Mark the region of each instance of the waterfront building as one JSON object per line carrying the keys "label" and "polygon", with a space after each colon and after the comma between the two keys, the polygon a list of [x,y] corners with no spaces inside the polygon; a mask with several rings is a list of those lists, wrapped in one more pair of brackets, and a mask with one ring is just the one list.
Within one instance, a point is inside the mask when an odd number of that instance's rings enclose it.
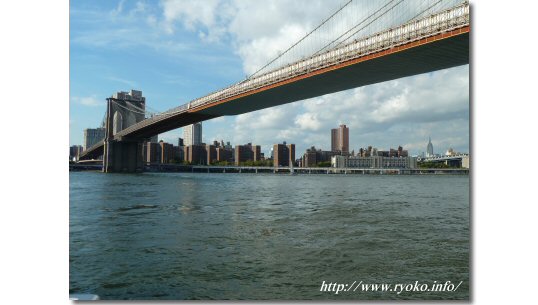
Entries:
{"label": "waterfront building", "polygon": [[368,146],[368,148],[360,148],[358,151],[357,156],[360,157],[374,157],[372,156],[387,157],[395,158],[404,157],[408,157],[409,155],[408,150],[404,150],[402,146],[398,146],[398,148],[396,149],[391,148],[388,150],[379,150],[376,148],[371,147],[373,146]]}
{"label": "waterfront building", "polygon": [[177,154],[177,160],[181,162],[184,161],[185,161],[184,150],[184,146],[175,146],[174,149],[176,150]]}
{"label": "waterfront building", "polygon": [[169,163],[177,157],[177,151],[178,150],[174,149],[174,145],[169,143],[163,142],[162,139],[159,143],[160,147],[160,151],[161,155],[160,159],[161,163]]}
{"label": "waterfront building", "polygon": [[316,149],[315,146],[310,147],[312,148],[307,149],[305,153],[301,159],[301,167],[311,167],[316,166],[318,163],[323,162],[330,161],[332,156],[341,154],[339,152],[331,151],[323,151],[320,149]]}
{"label": "waterfront building", "polygon": [[407,168],[411,169],[417,167],[417,162],[416,158],[412,157],[392,157],[372,156],[368,157],[350,156],[346,156],[336,155],[331,158],[331,166],[337,168],[403,168]]}
{"label": "waterfront building", "polygon": [[233,149],[231,149],[224,147],[217,147],[216,150],[217,158],[216,156],[217,162],[224,162],[222,161],[233,162],[234,160],[234,153]]}
{"label": "waterfront building", "polygon": [[72,145],[74,146],[70,146],[69,159],[71,161],[78,161],[79,157],[79,156],[83,151],[83,146],[79,145]]}
{"label": "waterfront building", "polygon": [[[389,151],[381,150],[377,150],[377,148],[373,148],[368,156],[372,157],[375,156],[386,157],[390,157],[391,155],[391,150],[393,149],[389,149]],[[395,156],[394,152],[393,155],[394,156]]]}
{"label": "waterfront building", "polygon": [[308,150],[306,151],[301,159],[300,167],[311,167],[315,166],[318,163],[317,154],[314,146],[310,149],[306,149]]}
{"label": "waterfront building", "polygon": [[344,153],[348,153],[349,151],[349,128],[344,124],[339,126],[339,127],[335,129],[331,129],[331,151],[338,151]]}
{"label": "waterfront building", "polygon": [[105,128],[88,128],[83,130],[84,136],[83,149],[84,151],[88,149],[97,143],[104,140],[105,136]]}
{"label": "waterfront building", "polygon": [[234,153],[234,156],[235,164],[238,165],[242,162],[251,161],[259,161],[261,158],[261,149],[260,145],[252,145],[252,143],[248,143],[244,145],[236,145]]}
{"label": "waterfront building", "polygon": [[408,156],[408,152],[407,150],[403,150],[402,146],[398,146],[398,148],[396,149],[390,148],[389,151],[377,151],[377,155],[375,152],[371,155],[376,156],[397,157],[406,157]]}
{"label": "waterfront building", "polygon": [[186,161],[192,164],[199,165],[206,165],[207,159],[207,155],[206,146],[204,145],[190,145],[184,147],[184,151],[185,161]]}
{"label": "waterfront building", "polygon": [[464,168],[465,168],[469,169],[470,167],[470,159],[469,155],[462,157],[461,162],[461,167]]}
{"label": "waterfront building", "polygon": [[409,155],[408,150],[404,150],[402,146],[399,146],[398,149],[398,153],[397,157],[408,157]]}
{"label": "waterfront building", "polygon": [[376,148],[372,148],[372,146],[368,146],[367,148],[360,148],[358,154],[358,156],[363,157],[369,157],[374,155],[383,154],[387,153],[386,154],[388,157],[388,152],[380,151],[379,152]]}
{"label": "waterfront building", "polygon": [[273,144],[273,161],[274,167],[285,167],[292,166],[295,161],[295,144],[287,144],[284,141],[283,144]]}
{"label": "waterfront building", "polygon": [[295,157],[295,144],[288,144],[289,158],[289,166],[293,166],[294,165],[296,160]]}
{"label": "waterfront building", "polygon": [[142,159],[148,162],[147,159],[148,143],[158,143],[158,135],[156,135],[150,138],[146,141],[143,142],[142,149]]}
{"label": "waterfront building", "polygon": [[431,136],[429,139],[428,145],[427,143],[426,157],[433,157],[434,155],[433,146],[431,142]]}
{"label": "waterfront building", "polygon": [[160,143],[148,142],[146,143],[146,147],[145,162],[148,163],[161,163],[162,158],[161,147]]}
{"label": "waterfront building", "polygon": [[261,146],[259,145],[252,145],[253,159],[253,161],[261,161]]}
{"label": "waterfront building", "polygon": [[[206,159],[206,164],[210,165],[211,164],[217,162],[217,146],[213,144],[214,145],[208,145],[210,144],[206,145],[206,155],[207,161]],[[215,140],[214,143],[216,142]],[[218,142],[217,143],[218,145]]]}
{"label": "waterfront building", "polygon": [[202,124],[203,123],[200,122],[193,124],[183,127],[183,142],[185,146],[198,145],[202,144]]}

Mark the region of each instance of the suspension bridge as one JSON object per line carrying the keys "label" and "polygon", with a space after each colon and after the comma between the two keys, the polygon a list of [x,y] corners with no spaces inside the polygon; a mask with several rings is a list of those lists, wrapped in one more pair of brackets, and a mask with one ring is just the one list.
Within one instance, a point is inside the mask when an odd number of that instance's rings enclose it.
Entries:
{"label": "suspension bridge", "polygon": [[[350,0],[295,43],[242,81],[164,112],[147,115],[143,105],[137,105],[109,97],[104,122],[106,132],[105,139],[88,149],[81,155],[81,159],[103,155],[103,172],[132,172],[142,170],[141,152],[143,141],[155,135],[198,122],[226,115],[236,115],[376,83],[453,67],[469,63],[469,41],[470,23],[469,6],[467,2],[444,0],[421,0],[357,1]],[[118,124],[118,113],[131,117],[129,124]]]}

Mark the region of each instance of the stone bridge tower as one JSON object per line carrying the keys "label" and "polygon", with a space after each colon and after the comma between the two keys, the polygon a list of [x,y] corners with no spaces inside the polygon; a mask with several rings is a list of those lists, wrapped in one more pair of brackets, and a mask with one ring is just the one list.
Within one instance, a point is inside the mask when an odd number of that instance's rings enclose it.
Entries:
{"label": "stone bridge tower", "polygon": [[124,129],[145,119],[145,97],[143,97],[141,91],[133,90],[129,92],[120,92],[114,93],[112,97],[107,98],[107,112],[105,126],[106,129],[104,151],[103,166],[103,172],[134,172],[141,171],[143,166],[142,157],[142,143],[143,139],[114,139],[114,135]]}

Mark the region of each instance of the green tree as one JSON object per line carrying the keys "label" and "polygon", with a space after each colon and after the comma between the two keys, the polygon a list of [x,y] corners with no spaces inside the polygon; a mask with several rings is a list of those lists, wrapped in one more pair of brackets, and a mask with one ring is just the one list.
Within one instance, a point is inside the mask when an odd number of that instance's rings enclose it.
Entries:
{"label": "green tree", "polygon": [[316,165],[316,167],[331,167],[331,161],[321,161],[323,162],[318,162]]}
{"label": "green tree", "polygon": [[449,168],[451,167],[442,162],[433,162],[429,161],[431,162],[420,162],[418,165],[419,168]]}

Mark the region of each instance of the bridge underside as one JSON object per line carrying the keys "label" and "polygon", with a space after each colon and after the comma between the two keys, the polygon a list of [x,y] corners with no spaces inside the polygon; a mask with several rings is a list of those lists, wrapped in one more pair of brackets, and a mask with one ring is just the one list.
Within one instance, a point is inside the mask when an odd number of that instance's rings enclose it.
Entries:
{"label": "bridge underside", "polygon": [[80,160],[95,159],[103,155],[104,149],[104,145],[102,141],[101,144],[102,145],[99,145],[94,148],[90,151],[86,151],[80,156]]}
{"label": "bridge underside", "polygon": [[344,63],[336,67],[331,67],[323,71],[314,72],[285,82],[260,89],[242,97],[234,98],[200,110],[192,110],[199,114],[222,116],[220,115],[235,115],[319,96],[345,90],[414,75],[430,72],[462,65],[469,63],[469,32],[434,41],[425,43],[395,52],[387,52],[388,54],[350,64]]}
{"label": "bridge underside", "polygon": [[172,119],[164,120],[160,122],[153,123],[145,128],[141,128],[137,130],[130,133],[127,137],[121,138],[113,138],[116,140],[143,139],[148,139],[156,135],[172,130],[192,124],[203,121],[222,116],[222,115],[194,113],[185,112],[177,115]]}

